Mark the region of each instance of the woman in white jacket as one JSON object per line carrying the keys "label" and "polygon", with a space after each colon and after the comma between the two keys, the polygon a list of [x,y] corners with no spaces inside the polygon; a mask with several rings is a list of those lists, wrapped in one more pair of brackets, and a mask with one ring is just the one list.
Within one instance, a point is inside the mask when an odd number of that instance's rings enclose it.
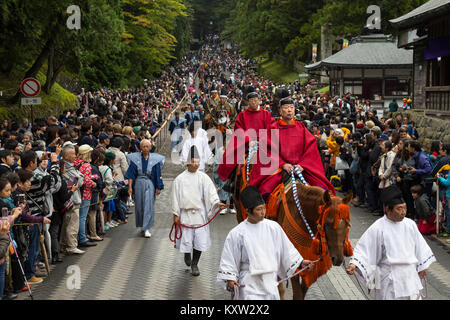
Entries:
{"label": "woman in white jacket", "polygon": [[388,187],[395,183],[395,178],[394,173],[392,169],[392,166],[396,153],[392,150],[393,146],[391,141],[388,140],[381,142],[380,147],[383,153],[381,157],[381,164],[379,169],[378,174],[380,180],[379,189],[383,189]]}

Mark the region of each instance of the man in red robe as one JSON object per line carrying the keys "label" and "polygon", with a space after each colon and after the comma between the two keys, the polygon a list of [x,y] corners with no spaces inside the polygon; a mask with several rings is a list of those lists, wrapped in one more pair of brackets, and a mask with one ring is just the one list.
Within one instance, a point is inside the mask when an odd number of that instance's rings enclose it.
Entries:
{"label": "man in red robe", "polygon": [[268,172],[267,168],[275,163],[290,175],[294,165],[299,168],[308,184],[313,186],[317,186],[329,191],[334,195],[336,194],[333,186],[325,176],[320,156],[317,145],[317,139],[307,130],[303,124],[294,120],[295,110],[294,103],[291,98],[285,98],[280,101],[280,112],[281,118],[271,126],[276,131],[272,131],[271,142],[268,154],[271,162],[267,164],[256,163],[253,168],[250,178],[249,185],[257,187],[262,195],[266,197],[282,182],[282,173]]}
{"label": "man in red robe", "polygon": [[260,140],[260,130],[263,129],[267,130],[267,134],[263,133],[270,142],[270,131],[271,125],[275,123],[275,119],[271,116],[270,112],[261,108],[258,94],[255,92],[250,92],[247,96],[249,107],[240,113],[236,119],[233,134],[227,146],[220,165],[219,166],[217,172],[221,179],[224,181],[228,178],[234,169],[239,164],[243,164],[244,156],[248,149],[251,142]]}

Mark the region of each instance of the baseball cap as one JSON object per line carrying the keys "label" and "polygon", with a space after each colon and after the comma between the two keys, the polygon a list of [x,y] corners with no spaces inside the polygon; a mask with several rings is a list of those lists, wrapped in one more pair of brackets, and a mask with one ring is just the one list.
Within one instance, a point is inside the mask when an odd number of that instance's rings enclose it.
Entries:
{"label": "baseball cap", "polygon": [[113,135],[108,135],[107,133],[103,132],[102,131],[99,135],[99,139],[100,141],[104,141],[106,139],[110,139],[110,141],[113,137]]}

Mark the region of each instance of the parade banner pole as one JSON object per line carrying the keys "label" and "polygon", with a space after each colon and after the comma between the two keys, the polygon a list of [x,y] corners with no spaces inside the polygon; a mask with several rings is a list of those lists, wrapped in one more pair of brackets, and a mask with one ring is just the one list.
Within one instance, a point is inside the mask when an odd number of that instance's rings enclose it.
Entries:
{"label": "parade banner pole", "polygon": [[[183,102],[186,98],[189,92],[189,90],[188,88],[185,94],[182,98],[178,104],[178,106],[169,114],[167,118],[161,126],[155,133],[152,137],[152,141],[153,140],[158,136],[161,131],[167,124],[171,118],[174,113],[179,109]],[[200,70],[200,66],[197,70],[197,71],[194,76],[194,79],[196,79],[199,71]],[[200,63],[201,66],[204,63]]]}

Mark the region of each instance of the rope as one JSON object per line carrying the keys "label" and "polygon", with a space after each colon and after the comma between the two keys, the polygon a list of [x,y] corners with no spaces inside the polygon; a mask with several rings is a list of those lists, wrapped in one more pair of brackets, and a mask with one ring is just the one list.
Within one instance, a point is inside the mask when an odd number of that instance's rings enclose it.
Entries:
{"label": "rope", "polygon": [[[209,221],[202,225],[198,226],[188,226],[180,223],[179,221],[178,223],[174,222],[169,233],[169,240],[174,243],[174,248],[176,248],[176,240],[180,240],[182,236],[182,227],[188,228],[191,229],[198,229],[203,227],[207,225],[213,221],[213,220],[218,214],[221,210],[220,207],[217,211]],[[174,233],[174,237],[172,237],[173,231]]]}
{"label": "rope", "polygon": [[[278,282],[279,285],[281,283],[287,281],[292,278],[298,275],[302,272],[306,270],[307,268],[308,270],[308,266],[306,267],[305,267],[296,272],[292,275],[286,278],[279,281]],[[320,261],[321,260],[323,256],[321,255],[318,259],[313,261],[312,264],[313,265]]]}
{"label": "rope", "polygon": [[232,293],[232,300],[239,300],[239,289],[243,287],[245,287],[245,285],[240,285],[240,287],[239,287],[236,285],[234,285]]}
{"label": "rope", "polygon": [[422,291],[424,290],[420,290],[419,295],[417,299],[418,301],[421,296],[423,300],[424,298],[425,300],[428,296],[427,276],[426,278],[426,276],[422,278],[421,279],[422,284],[425,289],[425,295],[422,294]]}
{"label": "rope", "polygon": [[314,235],[303,213],[298,196],[297,189],[297,184],[296,186],[294,171],[295,171],[300,178],[301,181],[307,186],[306,181],[303,177],[301,173],[296,166],[295,169],[292,170],[291,173],[292,187],[294,199],[298,210],[303,220],[312,239],[315,239]]}

